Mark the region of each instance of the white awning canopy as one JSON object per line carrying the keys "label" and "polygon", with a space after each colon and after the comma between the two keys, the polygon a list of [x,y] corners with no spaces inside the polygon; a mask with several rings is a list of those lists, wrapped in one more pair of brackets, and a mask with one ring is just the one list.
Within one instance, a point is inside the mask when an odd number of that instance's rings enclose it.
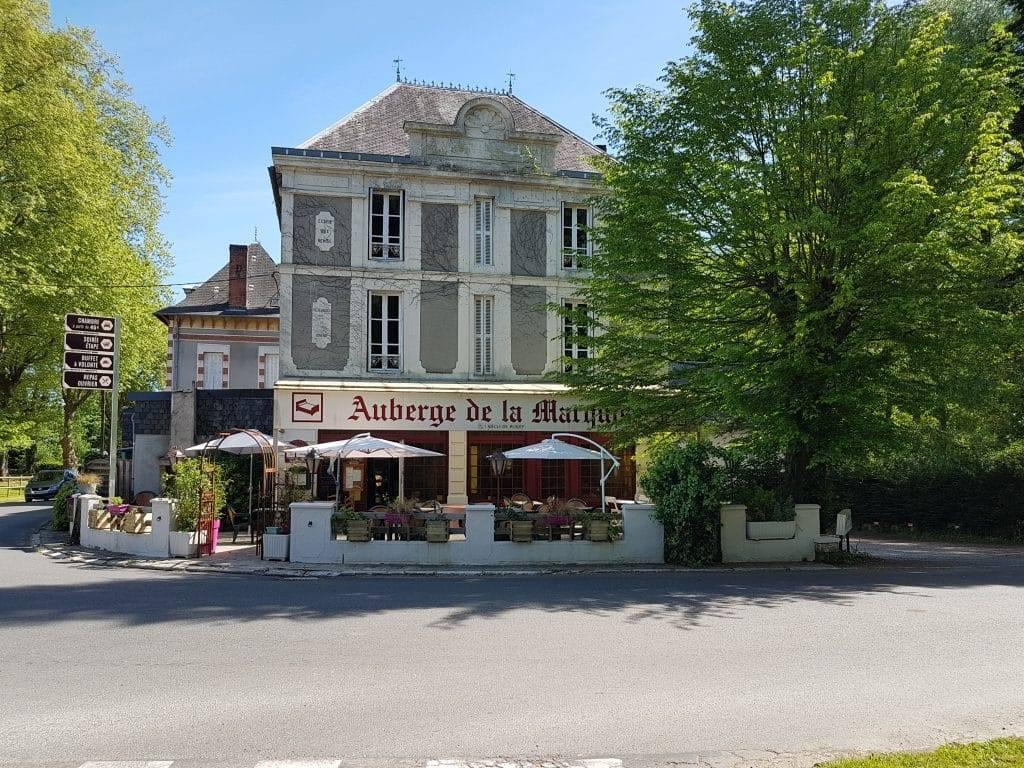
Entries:
{"label": "white awning canopy", "polygon": [[[189,456],[196,456],[206,451],[218,450],[229,453],[243,455],[260,454],[268,447],[273,446],[274,438],[261,432],[240,431],[232,433],[222,438],[218,437],[197,445],[184,449],[184,453]],[[291,446],[291,443],[279,443],[279,448]]]}
{"label": "white awning canopy", "polygon": [[[553,436],[534,444],[502,452],[507,459],[569,460],[601,460],[601,502],[602,512],[606,510],[605,487],[607,479],[620,465],[619,460],[598,443],[588,437],[572,433],[555,433]],[[593,450],[559,440],[559,437],[574,439],[593,445],[597,450]],[[608,470],[604,472],[604,463],[607,458],[612,463]]]}
{"label": "white awning canopy", "polygon": [[548,438],[541,442],[502,452],[506,458],[515,459],[564,460],[601,460],[605,458],[603,454],[593,450],[552,438]]}
{"label": "white awning canopy", "polygon": [[306,456],[311,450],[316,457],[336,458],[411,458],[444,456],[441,453],[373,436],[367,432],[348,439],[303,446],[286,450],[285,454],[291,456]]}

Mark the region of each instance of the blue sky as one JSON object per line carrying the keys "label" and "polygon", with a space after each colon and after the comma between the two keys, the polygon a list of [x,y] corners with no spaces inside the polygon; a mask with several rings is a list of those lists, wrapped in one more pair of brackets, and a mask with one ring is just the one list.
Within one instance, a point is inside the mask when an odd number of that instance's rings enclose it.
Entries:
{"label": "blue sky", "polygon": [[692,34],[680,0],[629,2],[460,2],[361,2],[237,0],[51,0],[53,22],[91,27],[106,50],[116,56],[136,98],[154,118],[166,120],[174,140],[162,155],[174,178],[167,192],[162,228],[176,261],[169,282],[204,280],[227,260],[228,243],[250,243],[254,231],[275,260],[279,257],[279,233],[267,171],[271,145],[295,146],[361,104],[394,82],[393,58],[401,56],[406,77],[502,87],[508,71],[516,72],[515,94],[586,138],[594,138],[593,114],[605,112],[605,88],[655,83],[665,63],[682,55]]}

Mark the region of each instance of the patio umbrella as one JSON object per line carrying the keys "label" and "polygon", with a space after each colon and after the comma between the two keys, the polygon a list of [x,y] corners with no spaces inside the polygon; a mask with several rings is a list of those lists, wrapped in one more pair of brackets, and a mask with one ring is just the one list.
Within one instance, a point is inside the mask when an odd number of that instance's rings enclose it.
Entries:
{"label": "patio umbrella", "polygon": [[217,450],[238,455],[249,455],[250,459],[249,486],[249,495],[248,502],[250,518],[252,514],[253,459],[256,454],[262,454],[265,448],[273,445],[274,438],[261,432],[249,431],[234,432],[222,438],[216,438],[184,449],[184,453],[189,456],[197,456],[208,450]]}
{"label": "patio umbrella", "polygon": [[[338,459],[355,458],[399,458],[397,459],[444,456],[441,453],[373,436],[369,433],[362,433],[348,439],[315,444],[286,450],[285,455],[303,454],[313,449],[315,456],[331,459],[331,472],[336,468]],[[336,500],[340,500],[340,481],[337,485]]]}
{"label": "patio umbrella", "polygon": [[[602,513],[605,512],[605,486],[607,478],[620,466],[619,461],[601,445],[584,436],[571,433],[556,433],[551,437],[534,444],[502,452],[505,457],[511,459],[572,460],[600,460],[602,473],[601,478],[601,501]],[[559,440],[559,437],[571,438],[589,443],[598,449],[594,450]],[[606,473],[604,468],[605,458],[613,463]]]}

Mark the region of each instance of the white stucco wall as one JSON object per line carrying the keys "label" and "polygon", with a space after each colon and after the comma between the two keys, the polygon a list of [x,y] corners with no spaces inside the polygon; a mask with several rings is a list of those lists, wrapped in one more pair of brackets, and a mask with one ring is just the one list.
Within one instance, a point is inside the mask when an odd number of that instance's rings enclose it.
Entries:
{"label": "white stucco wall", "polygon": [[815,504],[796,504],[795,509],[795,520],[788,522],[747,523],[745,505],[723,505],[720,510],[722,557],[724,563],[753,562],[789,562],[814,561],[816,544],[834,538],[820,536],[820,506]]}
{"label": "white stucco wall", "polygon": [[151,529],[149,533],[138,534],[106,530],[97,530],[89,527],[89,510],[93,504],[100,501],[100,497],[95,495],[83,495],[78,497],[80,525],[80,541],[83,546],[145,557],[165,558],[169,556],[169,540],[170,526],[173,515],[173,500],[164,498],[153,499],[150,509]]}
{"label": "white stucco wall", "polygon": [[652,518],[653,505],[626,504],[623,511],[623,539],[612,542],[568,541],[536,541],[529,543],[500,542],[494,540],[494,506],[489,504],[466,505],[466,539],[443,543],[430,543],[422,541],[386,541],[352,542],[330,540],[330,519],[334,506],[327,502],[292,503],[290,558],[291,562],[362,564],[495,565],[664,563],[664,539],[662,525]]}

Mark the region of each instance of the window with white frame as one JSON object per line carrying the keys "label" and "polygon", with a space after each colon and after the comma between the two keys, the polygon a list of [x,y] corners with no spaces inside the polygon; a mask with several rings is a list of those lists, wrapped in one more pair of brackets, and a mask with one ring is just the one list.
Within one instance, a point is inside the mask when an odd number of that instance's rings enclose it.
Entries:
{"label": "window with white frame", "polygon": [[571,300],[566,300],[563,304],[565,311],[563,318],[563,339],[564,369],[567,374],[573,370],[571,360],[588,358],[590,350],[591,324],[587,304],[581,301]]}
{"label": "window with white frame", "polygon": [[261,347],[260,374],[260,388],[272,388],[279,377],[279,361],[280,357],[276,349],[270,350],[265,350]]}
{"label": "window with white frame", "polygon": [[494,300],[493,296],[474,296],[474,348],[473,355],[475,375],[493,375],[493,314]]}
{"label": "window with white frame", "polygon": [[370,292],[369,297],[368,358],[368,371],[401,371],[401,323],[400,294],[394,293]]}
{"label": "window with white frame", "polygon": [[493,265],[493,198],[475,198],[474,203],[474,265]]}
{"label": "window with white frame", "polygon": [[204,352],[202,355],[202,388],[207,389],[220,389],[224,388],[225,382],[224,372],[225,362],[225,355],[221,352]]}
{"label": "window with white frame", "polygon": [[563,269],[578,269],[589,252],[589,229],[591,225],[590,208],[586,206],[567,203],[563,203],[562,210],[563,252]]}
{"label": "window with white frame", "polygon": [[401,260],[403,256],[403,194],[401,190],[383,190],[375,189],[370,191],[370,257],[374,259],[391,260]]}

